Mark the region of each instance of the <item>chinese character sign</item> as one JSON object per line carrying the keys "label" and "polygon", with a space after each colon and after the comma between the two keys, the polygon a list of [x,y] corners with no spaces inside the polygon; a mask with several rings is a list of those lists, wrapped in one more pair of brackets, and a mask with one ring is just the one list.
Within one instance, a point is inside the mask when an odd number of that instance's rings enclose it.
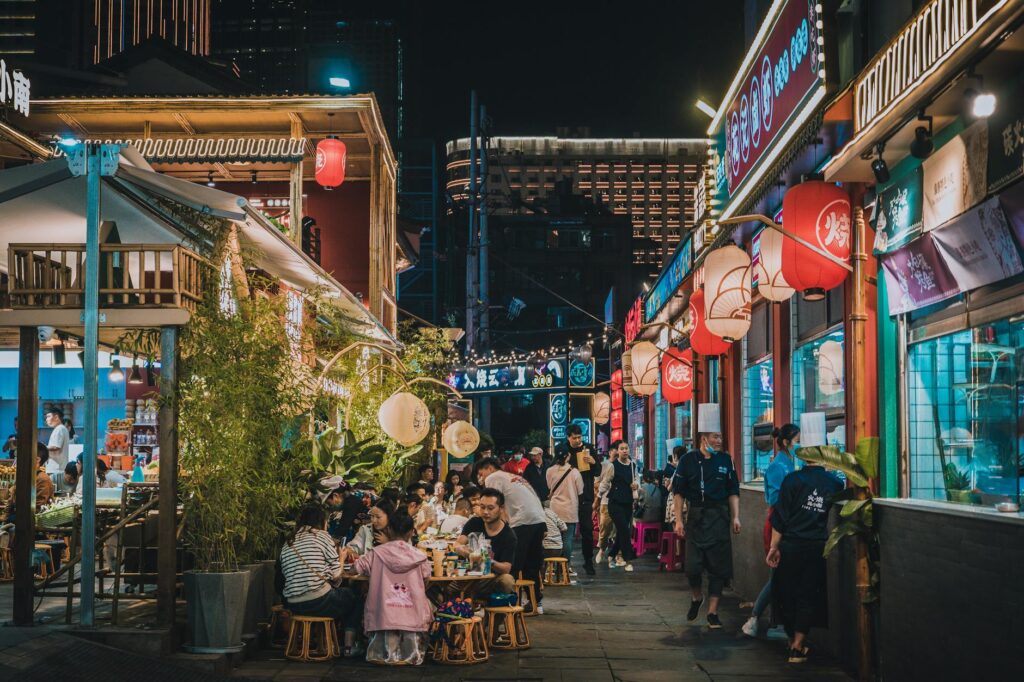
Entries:
{"label": "chinese character sign", "polygon": [[27,117],[30,110],[30,81],[20,70],[9,68],[5,60],[0,59],[0,104],[11,105],[13,109]]}
{"label": "chinese character sign", "polygon": [[592,386],[594,379],[594,363],[569,362],[564,356],[547,360],[541,363],[509,362],[458,369],[450,374],[447,380],[450,385],[463,393],[528,392],[534,391],[563,390],[569,386],[580,387]]}
{"label": "chinese character sign", "polygon": [[692,399],[693,391],[693,367],[692,350],[679,351],[671,349],[662,356],[662,378],[661,389],[663,398],[671,404],[676,404],[686,402]]}

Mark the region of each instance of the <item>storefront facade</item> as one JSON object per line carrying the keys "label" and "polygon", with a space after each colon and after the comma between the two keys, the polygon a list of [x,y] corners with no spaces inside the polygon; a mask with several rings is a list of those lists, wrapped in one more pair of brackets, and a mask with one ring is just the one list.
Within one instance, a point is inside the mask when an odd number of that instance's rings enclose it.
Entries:
{"label": "storefront facade", "polygon": [[[1021,367],[1024,309],[1024,163],[1022,62],[1024,9],[1018,2],[926,2],[855,80],[847,105],[854,135],[823,169],[827,179],[868,186],[861,204],[873,230],[873,257],[878,260],[878,395],[882,461],[876,517],[882,547],[878,645],[881,670],[887,679],[961,679],[1005,676],[1019,661],[1019,645],[1007,639],[1006,624],[1018,622],[1023,595],[1019,567],[1024,559],[1024,516],[1014,510],[1021,504],[1024,469],[1024,386]],[[935,650],[986,651],[984,658],[935,656]],[[931,23],[937,15],[952,18],[936,30]]]}

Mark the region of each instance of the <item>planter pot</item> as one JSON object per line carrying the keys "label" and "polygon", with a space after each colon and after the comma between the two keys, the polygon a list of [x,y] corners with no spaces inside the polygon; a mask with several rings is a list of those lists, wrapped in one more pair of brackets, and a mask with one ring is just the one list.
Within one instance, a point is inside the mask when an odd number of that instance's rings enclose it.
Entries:
{"label": "planter pot", "polygon": [[226,653],[237,652],[243,650],[242,633],[250,573],[246,571],[215,573],[188,571],[184,575],[190,640],[190,644],[185,646],[186,650],[193,653]]}
{"label": "planter pot", "polygon": [[968,490],[956,490],[946,489],[946,495],[948,501],[957,503],[968,504],[972,502],[972,491]]}
{"label": "planter pot", "polygon": [[280,602],[275,589],[275,575],[276,559],[271,559],[258,562],[264,565],[263,580],[263,588],[261,594],[261,609],[258,614],[258,618],[269,623],[272,613],[272,607]]}
{"label": "planter pot", "polygon": [[245,564],[239,568],[249,573],[242,629],[244,638],[255,637],[257,630],[257,623],[261,606],[264,568],[262,563]]}

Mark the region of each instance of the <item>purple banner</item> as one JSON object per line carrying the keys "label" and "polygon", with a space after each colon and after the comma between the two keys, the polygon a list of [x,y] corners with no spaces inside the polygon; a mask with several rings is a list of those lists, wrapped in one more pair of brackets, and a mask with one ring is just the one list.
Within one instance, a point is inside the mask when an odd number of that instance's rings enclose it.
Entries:
{"label": "purple banner", "polygon": [[936,248],[962,291],[968,291],[1019,274],[1024,268],[1008,228],[1005,216],[997,198],[992,198],[935,230],[931,234]]}
{"label": "purple banner", "polygon": [[890,315],[900,314],[942,301],[958,294],[960,291],[955,280],[944,263],[933,242],[930,234],[924,234],[921,238],[883,257],[882,261],[888,294]]}

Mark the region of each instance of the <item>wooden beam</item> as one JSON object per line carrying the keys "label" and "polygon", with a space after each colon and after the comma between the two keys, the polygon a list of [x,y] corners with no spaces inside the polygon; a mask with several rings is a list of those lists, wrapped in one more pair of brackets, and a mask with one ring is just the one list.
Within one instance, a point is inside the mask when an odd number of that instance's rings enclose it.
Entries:
{"label": "wooden beam", "polygon": [[185,116],[180,113],[176,112],[171,115],[174,119],[184,131],[186,133],[191,136],[197,134],[194,128]]}
{"label": "wooden beam", "polygon": [[22,326],[20,330],[19,351],[19,383],[15,506],[16,514],[14,552],[14,572],[13,621],[16,626],[31,626],[34,621],[34,573],[31,563],[31,557],[34,547],[35,523],[35,476],[37,467],[38,371],[39,346],[38,329],[33,326]]}
{"label": "wooden beam", "polygon": [[[108,309],[100,308],[100,328],[156,328],[167,325],[184,325],[190,320],[190,312],[183,308],[140,308]],[[83,310],[79,308],[48,308],[46,309],[30,309],[0,310],[0,326],[52,326],[62,329],[81,328]]]}
{"label": "wooden beam", "polygon": [[158,500],[157,611],[158,626],[174,627],[176,607],[177,559],[177,489],[178,469],[177,398],[178,328],[170,326],[161,328],[160,371],[159,387],[160,397],[159,419],[160,427],[158,437],[160,449],[159,484]]}
{"label": "wooden beam", "polygon": [[[289,217],[291,236],[294,243],[301,249],[303,209],[302,203],[303,189],[303,160],[291,164],[289,176],[289,187],[290,213]],[[291,121],[290,132],[292,138],[300,138],[304,136],[303,121],[298,114],[291,112],[289,116]]]}

